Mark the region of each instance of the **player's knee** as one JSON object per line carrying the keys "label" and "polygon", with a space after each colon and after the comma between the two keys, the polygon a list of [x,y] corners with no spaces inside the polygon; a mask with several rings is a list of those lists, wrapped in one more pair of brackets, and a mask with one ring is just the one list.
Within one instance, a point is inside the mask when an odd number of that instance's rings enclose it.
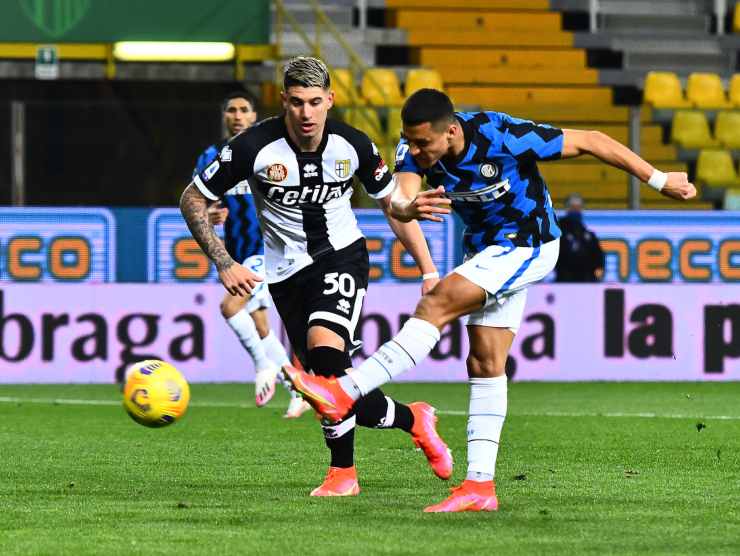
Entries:
{"label": "player's knee", "polygon": [[348,353],[344,351],[328,346],[320,346],[309,349],[307,358],[309,367],[316,375],[325,376],[343,376],[346,369],[351,367],[352,363]]}
{"label": "player's knee", "polygon": [[505,374],[506,355],[501,356],[497,354],[488,354],[484,356],[478,355],[471,352],[466,360],[469,377],[476,378],[487,378],[499,376]]}
{"label": "player's knee", "polygon": [[440,328],[448,323],[445,306],[445,296],[437,294],[432,291],[426,295],[419,301],[414,314],[415,317],[426,321]]}
{"label": "player's knee", "polygon": [[234,296],[227,294],[222,300],[220,304],[220,311],[223,317],[227,319],[232,317],[235,315],[246,305],[247,299],[238,296]]}

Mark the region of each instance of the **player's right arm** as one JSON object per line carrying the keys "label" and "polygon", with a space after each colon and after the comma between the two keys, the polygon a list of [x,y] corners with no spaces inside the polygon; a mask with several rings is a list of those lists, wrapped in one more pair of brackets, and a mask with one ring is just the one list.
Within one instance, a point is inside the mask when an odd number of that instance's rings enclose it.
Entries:
{"label": "player's right arm", "polygon": [[184,191],[180,200],[180,210],[192,235],[203,251],[211,260],[217,268],[220,280],[231,295],[248,295],[262,278],[233,260],[216,234],[208,216],[208,201],[216,201],[235,184],[250,177],[254,159],[242,134],[222,149],[218,157],[202,171],[194,176],[192,181]]}
{"label": "player's right arm", "polygon": [[415,162],[409,151],[408,144],[402,139],[396,150],[395,171],[393,177],[396,184],[391,195],[389,212],[393,217],[402,222],[408,222],[412,220],[428,220],[438,222],[442,221],[441,215],[450,213],[451,202],[445,195],[444,187],[440,186],[434,189],[422,191],[422,171]]}

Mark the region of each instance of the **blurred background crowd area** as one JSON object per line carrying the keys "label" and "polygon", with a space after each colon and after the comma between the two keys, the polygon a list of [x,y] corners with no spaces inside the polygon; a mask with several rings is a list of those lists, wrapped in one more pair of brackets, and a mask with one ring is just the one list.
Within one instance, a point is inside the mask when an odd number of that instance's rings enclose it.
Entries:
{"label": "blurred background crowd area", "polygon": [[[400,105],[411,92],[428,86],[445,89],[460,110],[495,110],[561,127],[601,130],[627,145],[663,171],[686,171],[699,188],[699,200],[680,208],[721,210],[740,207],[740,179],[736,168],[740,147],[740,11],[732,1],[714,0],[252,0],[174,1],[6,0],[0,22],[0,204],[13,205],[173,206],[190,177],[197,155],[223,135],[219,101],[234,89],[246,88],[260,100],[260,118],[280,113],[279,95],[282,63],[292,55],[319,55],[331,67],[336,100],[333,115],[367,132],[390,162],[400,131]],[[592,209],[673,209],[677,204],[638,184],[619,171],[587,158],[540,165],[558,207],[574,192]],[[369,206],[365,196],[356,195],[357,206]]]}

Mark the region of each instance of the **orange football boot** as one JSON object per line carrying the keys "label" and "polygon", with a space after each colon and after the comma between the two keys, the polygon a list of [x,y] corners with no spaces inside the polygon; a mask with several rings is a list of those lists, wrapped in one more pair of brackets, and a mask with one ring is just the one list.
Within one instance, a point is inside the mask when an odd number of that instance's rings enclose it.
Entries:
{"label": "orange football boot", "polygon": [[495,485],[494,481],[480,482],[466,480],[459,486],[451,489],[452,494],[446,499],[435,505],[429,506],[423,510],[426,513],[437,513],[460,512],[469,511],[473,512],[486,511],[496,511],[498,508],[498,503],[495,491]]}
{"label": "orange football boot", "polygon": [[316,412],[330,421],[335,423],[342,420],[351,410],[355,402],[342,388],[335,378],[327,378],[310,374],[295,368],[291,365],[283,365],[283,371],[295,390],[313,407]]}
{"label": "orange football boot", "polygon": [[327,475],[323,483],[311,492],[309,496],[354,496],[358,495],[360,491],[355,466],[346,468],[329,467]]}
{"label": "orange football boot", "polygon": [[449,448],[439,435],[436,429],[437,418],[435,414],[435,408],[424,402],[415,402],[408,405],[413,415],[414,421],[411,431],[412,438],[415,445],[423,451],[435,475],[444,480],[448,480],[452,476],[453,468],[453,460]]}

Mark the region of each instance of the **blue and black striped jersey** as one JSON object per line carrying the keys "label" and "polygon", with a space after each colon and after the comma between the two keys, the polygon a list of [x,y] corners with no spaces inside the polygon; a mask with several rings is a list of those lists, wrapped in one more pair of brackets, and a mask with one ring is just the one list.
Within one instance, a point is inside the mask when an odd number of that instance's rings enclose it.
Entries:
{"label": "blue and black striped jersey", "polygon": [[[224,241],[227,251],[235,261],[242,263],[251,256],[264,254],[263,238],[258,219],[253,195],[249,192],[249,185],[244,181],[225,194],[221,202],[230,211],[224,225]],[[193,175],[197,175],[204,171],[207,166],[216,159],[220,151],[228,142],[224,140],[220,143],[211,145],[198,157]]]}
{"label": "blue and black striped jersey", "polygon": [[465,147],[456,160],[442,159],[428,169],[421,169],[410,154],[407,142],[403,138],[397,147],[395,172],[413,172],[426,177],[430,187],[445,186],[446,195],[452,200],[452,207],[460,216],[466,227],[463,239],[466,254],[479,252],[491,245],[536,247],[561,236],[547,187],[537,167],[537,160],[553,160],[560,157],[563,144],[563,130],[521,119],[497,112],[461,113],[455,113],[464,131]]}

